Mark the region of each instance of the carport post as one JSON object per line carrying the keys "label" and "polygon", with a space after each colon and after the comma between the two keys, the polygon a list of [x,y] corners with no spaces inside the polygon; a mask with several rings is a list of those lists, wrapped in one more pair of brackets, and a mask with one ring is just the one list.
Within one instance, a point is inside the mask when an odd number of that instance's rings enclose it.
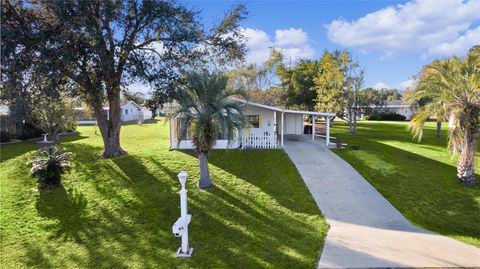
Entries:
{"label": "carport post", "polygon": [[329,146],[330,142],[330,118],[328,115],[326,118],[326,145]]}
{"label": "carport post", "polygon": [[281,147],[285,146],[284,145],[284,113],[282,110],[281,117]]}
{"label": "carport post", "polygon": [[315,120],[316,118],[313,114],[312,117],[312,140],[314,140],[315,132]]}

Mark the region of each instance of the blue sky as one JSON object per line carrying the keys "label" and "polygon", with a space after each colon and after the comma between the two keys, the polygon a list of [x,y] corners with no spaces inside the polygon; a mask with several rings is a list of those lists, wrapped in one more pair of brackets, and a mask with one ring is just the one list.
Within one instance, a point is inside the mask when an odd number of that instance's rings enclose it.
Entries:
{"label": "blue sky", "polygon": [[245,3],[250,14],[241,24],[248,41],[249,52],[247,61],[261,63],[267,56],[269,47],[275,47],[283,50],[293,61],[303,58],[315,59],[320,57],[324,49],[349,49],[364,68],[366,72],[365,86],[384,86],[403,89],[410,84],[410,80],[422,67],[434,59],[457,55],[462,56],[472,45],[480,43],[480,0],[463,1],[459,0],[382,1],[355,1],[181,1],[187,5],[201,10],[201,16],[206,28],[221,19],[225,11],[230,9],[234,3]]}

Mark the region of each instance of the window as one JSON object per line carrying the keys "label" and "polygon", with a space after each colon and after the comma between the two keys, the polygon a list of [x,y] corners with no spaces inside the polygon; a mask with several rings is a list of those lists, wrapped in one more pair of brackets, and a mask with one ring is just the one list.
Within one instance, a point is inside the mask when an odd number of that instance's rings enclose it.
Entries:
{"label": "window", "polygon": [[128,115],[128,109],[125,109],[125,114]]}
{"label": "window", "polygon": [[184,118],[177,118],[177,131],[176,129],[177,134],[177,138],[180,140],[190,140],[190,129],[188,126],[188,128],[185,132],[185,128],[186,122]]}
{"label": "window", "polygon": [[247,115],[246,118],[248,124],[253,128],[260,128],[260,116],[258,115]]}

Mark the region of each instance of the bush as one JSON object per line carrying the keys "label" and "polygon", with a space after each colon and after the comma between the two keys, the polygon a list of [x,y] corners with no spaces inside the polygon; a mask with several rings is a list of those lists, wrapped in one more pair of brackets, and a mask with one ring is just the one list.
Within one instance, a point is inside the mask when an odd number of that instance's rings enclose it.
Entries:
{"label": "bush", "polygon": [[58,146],[52,146],[38,151],[36,156],[31,158],[31,164],[32,166],[30,172],[32,176],[37,178],[39,182],[43,185],[49,185],[56,186],[60,185],[61,176],[70,168],[70,152],[66,152]]}
{"label": "bush", "polygon": [[394,113],[379,113],[375,114],[369,115],[364,118],[367,120],[371,120],[390,121],[405,121],[406,119],[406,117],[400,114]]}
{"label": "bush", "polygon": [[26,122],[24,125],[17,129],[17,134],[18,132],[17,138],[21,140],[25,140],[34,138],[38,138],[41,137],[44,132],[40,129],[36,127],[30,123]]}
{"label": "bush", "polygon": [[8,132],[2,131],[0,133],[0,143],[9,142],[10,140],[10,134]]}
{"label": "bush", "polygon": [[76,130],[77,128],[77,123],[74,121],[72,121],[68,123],[62,128],[61,132],[72,132]]}

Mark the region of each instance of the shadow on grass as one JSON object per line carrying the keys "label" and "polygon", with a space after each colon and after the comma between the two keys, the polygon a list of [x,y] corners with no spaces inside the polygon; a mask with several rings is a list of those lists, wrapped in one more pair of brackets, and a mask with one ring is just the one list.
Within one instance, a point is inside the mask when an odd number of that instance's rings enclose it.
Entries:
{"label": "shadow on grass", "polygon": [[[313,267],[318,260],[325,235],[326,229],[313,201],[300,202],[296,209],[299,213],[281,205],[269,204],[267,195],[250,195],[232,187],[227,179],[217,180],[217,188],[209,192],[201,191],[191,186],[189,190],[189,210],[193,217],[190,228],[191,244],[195,249],[194,255],[188,260],[174,258],[174,253],[181,242],[171,234],[171,226],[180,215],[177,175],[168,164],[168,152],[159,158],[131,155],[105,160],[95,160],[102,148],[80,143],[68,144],[68,150],[75,153],[75,172],[81,174],[82,186],[78,191],[61,189],[41,191],[36,207],[40,215],[58,222],[44,228],[52,231],[53,240],[68,240],[72,237],[80,248],[88,253],[88,259],[71,256],[72,262],[79,267],[131,267],[131,257],[135,258],[135,264],[141,267],[159,267],[173,268],[181,266],[202,268],[223,267],[249,268],[268,267]],[[37,258],[48,267],[50,255],[40,255],[45,247],[35,244],[26,247],[26,256],[24,261],[27,266]],[[273,192],[272,198],[282,201],[283,197],[276,197]],[[311,202],[314,207],[300,208]],[[251,181],[259,185],[261,177]],[[246,176],[237,172],[236,177]],[[292,188],[284,186],[288,191]]]}
{"label": "shadow on grass", "polygon": [[[209,268],[215,267],[240,268],[279,267],[313,267],[318,260],[326,229],[320,226],[324,223],[314,213],[306,211],[298,216],[290,214],[288,208],[266,202],[264,196],[251,196],[243,190],[235,190],[225,178],[219,179],[217,189],[207,192],[194,188],[194,179],[189,184],[189,210],[193,217],[190,229],[190,241],[195,250],[193,257],[187,260],[174,258],[174,253],[180,244],[180,240],[171,234],[171,226],[180,215],[177,177],[177,166],[197,168],[197,164],[188,156],[178,156],[166,151],[157,155],[141,156],[133,154],[108,160],[96,158],[103,148],[81,143],[65,144],[66,149],[74,153],[73,169],[63,187],[55,189],[41,189],[35,205],[39,215],[46,220],[39,228],[48,232],[49,239],[25,242],[21,247],[24,255],[20,260],[25,266],[56,267],[61,266],[78,267],[125,268],[133,265],[144,268],[159,267],[169,268],[184,267]],[[55,252],[71,247],[79,250],[60,254]],[[176,156],[175,164],[171,163],[172,156]],[[301,218],[308,218],[309,222],[302,222]]]}
{"label": "shadow on grass", "polygon": [[67,239],[73,239],[78,243],[80,240],[80,233],[84,228],[82,224],[85,220],[87,201],[83,194],[73,189],[65,190],[63,186],[56,187],[47,187],[39,188],[39,195],[36,202],[36,208],[40,216],[52,219],[59,221],[48,228],[57,232],[56,237],[64,236]]}
{"label": "shadow on grass", "polygon": [[0,163],[2,163],[9,160],[17,157],[34,150],[38,148],[36,146],[34,143],[30,142],[19,142],[21,143],[9,144],[0,146]]}
{"label": "shadow on grass", "polygon": [[[302,214],[307,212],[317,214],[321,214],[318,209],[305,184],[300,175],[287,155],[283,150],[271,149],[273,150],[253,150],[249,151],[227,150],[221,150],[213,151],[209,158],[209,162],[215,166],[236,176],[257,187],[269,195],[281,205],[290,210]],[[297,190],[299,193],[292,193],[292,190]],[[304,194],[308,194],[307,198]]]}
{"label": "shadow on grass", "polygon": [[476,225],[480,222],[480,214],[475,214],[471,212],[479,212],[480,186],[467,186],[460,183],[456,177],[456,167],[416,154],[369,139],[363,138],[361,142],[360,150],[355,151],[348,148],[344,150],[335,150],[336,153],[349,163],[403,214],[410,220],[424,228],[447,235],[469,237],[477,241],[476,245],[480,246],[480,226]]}
{"label": "shadow on grass", "polygon": [[[31,141],[23,141],[18,143],[8,144],[0,146],[0,163],[2,163],[13,158],[15,158],[24,154],[38,149],[37,145]],[[60,143],[71,142],[87,138],[87,136],[77,135],[72,136],[63,136]]]}

